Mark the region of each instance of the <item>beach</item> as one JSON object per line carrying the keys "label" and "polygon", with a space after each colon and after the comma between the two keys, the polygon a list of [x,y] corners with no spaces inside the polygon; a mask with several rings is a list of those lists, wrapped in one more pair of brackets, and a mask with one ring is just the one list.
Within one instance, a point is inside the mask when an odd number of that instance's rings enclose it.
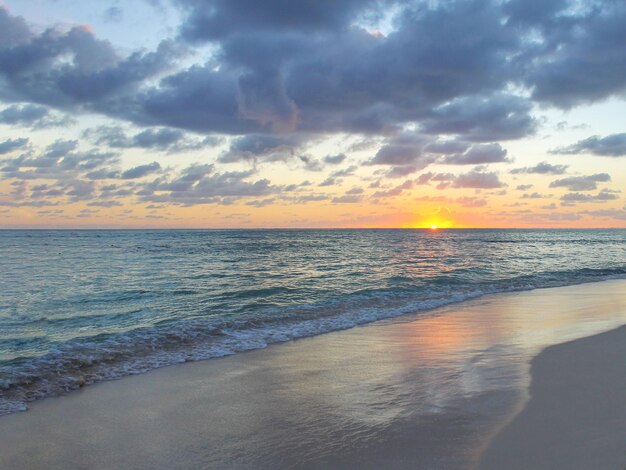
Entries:
{"label": "beach", "polygon": [[626,326],[606,333],[547,348],[532,361],[531,398],[525,407],[503,431],[497,435],[481,458],[479,469],[605,469],[617,469],[626,467],[626,409],[623,405],[626,394]]}
{"label": "beach", "polygon": [[[522,455],[535,455],[531,468],[577,468],[571,462],[623,462],[624,449],[615,438],[624,435],[620,413],[625,396],[623,362],[625,328],[591,337],[626,324],[626,280],[617,280],[573,286],[500,294],[345,330],[293,341],[227,357],[172,366],[115,381],[104,382],[64,396],[33,402],[28,411],[0,417],[0,468],[379,468],[473,468],[479,460],[483,468],[504,468],[498,463],[506,460],[507,468],[529,468],[519,459],[520,467],[508,466],[509,459]],[[577,431],[594,439],[584,450],[587,460],[577,460],[577,442],[566,437]],[[555,418],[548,424],[538,419],[551,409]],[[546,347],[551,347],[533,362],[531,388],[530,362]],[[556,434],[548,449],[542,437]],[[597,408],[580,408],[582,402],[602,405]],[[549,346],[588,337],[565,345]],[[605,353],[614,360],[602,361]]]}

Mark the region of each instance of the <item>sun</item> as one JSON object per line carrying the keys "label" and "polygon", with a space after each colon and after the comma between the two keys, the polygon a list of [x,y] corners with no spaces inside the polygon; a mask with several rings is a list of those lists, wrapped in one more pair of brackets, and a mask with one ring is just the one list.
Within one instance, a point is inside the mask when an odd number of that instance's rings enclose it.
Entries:
{"label": "sun", "polygon": [[438,228],[438,226],[436,225],[432,225],[429,227],[433,230],[437,230]]}

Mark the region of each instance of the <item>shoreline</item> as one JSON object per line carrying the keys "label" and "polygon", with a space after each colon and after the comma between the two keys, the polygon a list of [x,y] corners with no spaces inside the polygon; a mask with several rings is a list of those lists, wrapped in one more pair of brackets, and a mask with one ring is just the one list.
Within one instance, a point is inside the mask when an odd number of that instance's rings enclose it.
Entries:
{"label": "shoreline", "polygon": [[[182,344],[178,345],[164,344],[160,347],[145,337],[143,331],[125,347],[141,349],[117,362],[102,366],[97,359],[92,363],[91,351],[79,349],[74,353],[89,357],[88,362],[76,363],[70,355],[68,364],[77,366],[66,370],[58,370],[46,356],[33,358],[34,365],[41,364],[50,374],[42,374],[42,370],[35,369],[41,375],[47,387],[42,390],[31,388],[30,378],[25,389],[14,388],[7,390],[4,397],[0,397],[0,417],[28,410],[32,404],[42,400],[62,396],[105,382],[147,373],[162,368],[193,362],[216,359],[263,349],[288,342],[314,337],[386,321],[403,321],[403,317],[427,316],[444,308],[463,308],[464,304],[500,295],[513,295],[520,293],[614,281],[626,280],[622,274],[607,274],[602,277],[580,279],[570,283],[540,286],[523,286],[486,289],[484,285],[473,291],[462,293],[459,298],[429,298],[390,304],[386,311],[376,306],[373,311],[364,306],[364,312],[344,312],[337,315],[306,319],[283,325],[278,325],[277,329],[269,329],[262,325],[248,332],[253,334],[238,340],[229,335],[211,337],[211,334],[195,344]],[[196,336],[183,324],[180,331],[169,331],[189,339]],[[29,378],[33,373],[28,368],[23,371]],[[117,347],[114,337],[112,347]]]}
{"label": "shoreline", "polygon": [[498,469],[555,469],[623,468],[626,463],[626,410],[623,405],[626,393],[626,324],[610,331],[547,347],[531,361],[531,374],[530,397],[521,410],[495,436],[488,444],[481,456],[477,468],[481,470]]}
{"label": "shoreline", "polygon": [[495,294],[417,314],[398,317],[208,361],[191,362],[100,383],[63,396],[32,402],[30,411],[0,417],[0,433],[8,437],[0,443],[0,467],[58,468],[77,467],[189,468],[208,467],[270,468],[277,465],[311,468],[352,466],[406,468],[416,464],[444,468],[472,468],[487,437],[493,435],[524,402],[528,381],[528,361],[547,346],[609,330],[626,323],[626,301],[622,294],[626,281],[614,280],[572,286]]}

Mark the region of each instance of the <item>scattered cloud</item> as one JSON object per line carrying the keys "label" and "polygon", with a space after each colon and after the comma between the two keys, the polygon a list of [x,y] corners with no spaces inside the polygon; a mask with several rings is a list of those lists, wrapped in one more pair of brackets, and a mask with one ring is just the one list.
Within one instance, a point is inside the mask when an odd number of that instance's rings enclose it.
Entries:
{"label": "scattered cloud", "polygon": [[502,148],[499,143],[492,143],[490,144],[477,144],[472,146],[465,152],[461,154],[454,154],[444,157],[440,162],[446,164],[464,165],[469,164],[473,165],[506,162],[509,160],[506,158],[507,150]]}
{"label": "scattered cloud", "polygon": [[8,139],[0,143],[0,155],[6,154],[14,151],[20,149],[22,149],[28,145],[30,139],[24,138],[18,138],[16,139]]}
{"label": "scattered cloud", "polygon": [[530,167],[517,168],[510,171],[513,174],[542,174],[561,175],[567,171],[568,165],[551,164],[547,162],[542,162],[534,166]]}
{"label": "scattered cloud", "polygon": [[611,181],[610,175],[606,173],[599,173],[597,174],[582,176],[574,176],[556,180],[550,183],[550,187],[553,188],[564,187],[571,191],[588,191],[597,189],[598,183]]}
{"label": "scattered cloud", "polygon": [[626,133],[614,134],[605,137],[593,136],[580,141],[572,145],[552,150],[551,153],[556,154],[575,154],[586,153],[599,156],[618,157],[626,156]]}

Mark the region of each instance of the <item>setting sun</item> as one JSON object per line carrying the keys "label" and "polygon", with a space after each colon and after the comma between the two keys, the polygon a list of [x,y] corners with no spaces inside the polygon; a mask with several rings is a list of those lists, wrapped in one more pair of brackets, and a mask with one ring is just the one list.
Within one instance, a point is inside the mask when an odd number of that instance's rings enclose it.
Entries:
{"label": "setting sun", "polygon": [[433,230],[437,230],[438,228],[438,226],[436,225],[431,225],[430,229],[431,228]]}

